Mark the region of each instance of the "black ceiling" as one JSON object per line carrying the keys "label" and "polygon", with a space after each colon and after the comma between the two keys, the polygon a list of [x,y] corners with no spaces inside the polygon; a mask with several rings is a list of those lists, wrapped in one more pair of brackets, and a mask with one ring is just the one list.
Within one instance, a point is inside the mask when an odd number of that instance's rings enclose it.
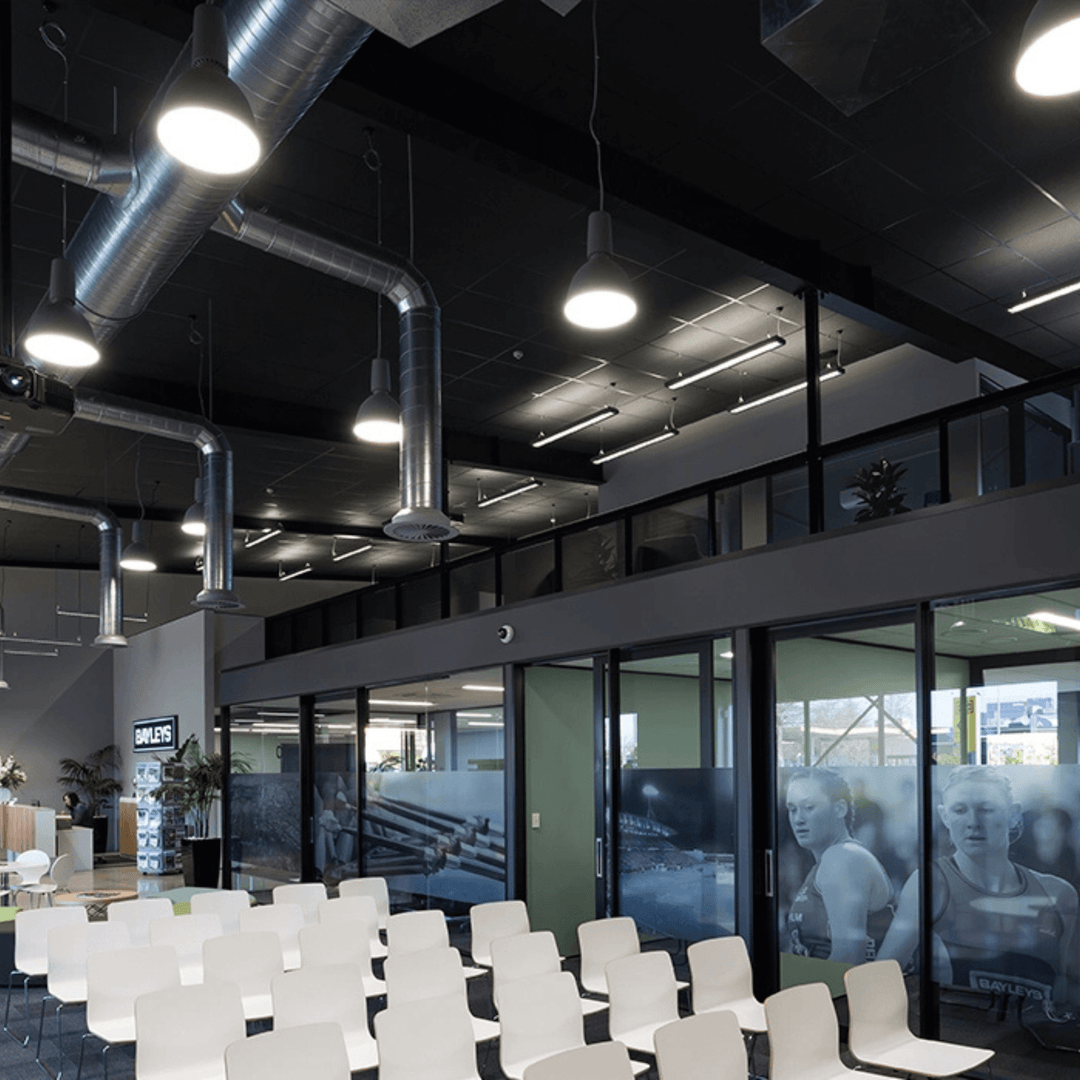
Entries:
{"label": "black ceiling", "polygon": [[[383,242],[406,253],[410,242],[406,135],[412,135],[416,261],[444,307],[444,406],[452,513],[464,515],[463,540],[482,542],[525,534],[596,511],[598,473],[588,457],[661,429],[672,411],[681,425],[726,409],[737,399],[798,378],[805,362],[799,285],[823,288],[822,349],[835,348],[839,329],[848,363],[909,339],[956,361],[977,354],[1027,377],[1074,365],[1080,343],[1080,296],[1014,316],[1004,310],[1023,290],[1080,273],[1080,104],[1024,98],[1010,74],[1028,3],[972,0],[989,32],[982,40],[850,117],[843,115],[760,45],[758,0],[692,6],[609,0],[600,3],[601,83],[598,112],[617,252],[632,276],[642,311],[628,329],[598,336],[570,328],[558,313],[566,283],[583,256],[585,215],[597,202],[587,123],[592,59],[588,1],[563,18],[536,0],[508,0],[410,51],[376,34],[247,186],[246,197],[348,235],[376,237],[376,176],[362,161],[369,127],[382,158]],[[82,385],[198,412],[205,405],[235,444],[237,520],[291,522],[283,541],[235,551],[237,574],[275,574],[279,561],[312,560],[316,576],[370,579],[372,558],[390,574],[430,564],[428,549],[379,540],[373,552],[339,564],[328,559],[333,536],[373,532],[396,510],[396,452],[356,445],[348,430],[366,387],[376,339],[375,298],[210,233],[140,316],[120,333]],[[71,122],[100,134],[116,130],[132,130],[189,32],[191,3],[162,0],[93,0],[49,5],[68,38]],[[61,437],[38,437],[0,476],[4,484],[110,501],[124,516],[134,511],[136,464],[167,567],[192,571],[196,551],[174,524],[190,500],[196,456],[183,446],[75,422]],[[20,328],[41,296],[60,237],[61,186],[51,178],[15,168],[16,323]],[[60,116],[62,64],[37,36],[43,6],[24,0],[16,6],[15,99]],[[95,557],[77,527],[13,514],[7,549],[11,562],[92,565]],[[776,331],[788,338],[786,348],[673,395],[663,381]],[[528,446],[536,436],[611,403],[619,416],[543,452]],[[476,496],[506,489],[532,473],[546,482],[530,495],[478,510]],[[96,196],[69,188],[71,229]],[[393,342],[394,318],[386,311],[383,332]]]}

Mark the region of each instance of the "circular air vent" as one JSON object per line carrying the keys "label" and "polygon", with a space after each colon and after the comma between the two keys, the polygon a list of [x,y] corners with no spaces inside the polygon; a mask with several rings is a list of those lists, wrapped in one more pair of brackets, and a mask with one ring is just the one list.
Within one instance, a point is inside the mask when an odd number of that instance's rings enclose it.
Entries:
{"label": "circular air vent", "polygon": [[391,538],[407,542],[424,543],[438,542],[452,539],[458,535],[458,530],[445,515],[434,508],[402,509],[384,528],[384,533]]}

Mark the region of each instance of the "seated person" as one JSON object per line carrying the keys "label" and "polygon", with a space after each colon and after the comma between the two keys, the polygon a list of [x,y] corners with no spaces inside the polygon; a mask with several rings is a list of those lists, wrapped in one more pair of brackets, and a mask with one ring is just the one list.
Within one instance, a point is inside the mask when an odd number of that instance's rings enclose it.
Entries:
{"label": "seated person", "polygon": [[76,792],[70,791],[63,796],[64,804],[71,816],[73,827],[92,827],[92,817],[88,803],[82,803]]}

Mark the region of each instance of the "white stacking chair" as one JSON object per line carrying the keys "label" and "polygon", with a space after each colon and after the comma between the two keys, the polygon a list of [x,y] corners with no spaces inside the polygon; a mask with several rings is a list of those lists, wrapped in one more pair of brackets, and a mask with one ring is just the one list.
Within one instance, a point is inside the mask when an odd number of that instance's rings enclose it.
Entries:
{"label": "white stacking chair", "polygon": [[618,1042],[601,1042],[570,1050],[545,1058],[527,1067],[524,1074],[524,1080],[631,1080],[633,1074],[632,1063],[625,1046]]}
{"label": "white stacking chair", "polygon": [[494,940],[529,933],[531,928],[527,905],[522,900],[507,900],[473,905],[470,909],[470,927],[471,939],[470,950],[473,962],[486,967],[492,967],[491,945]]}
{"label": "white stacking chair", "polygon": [[175,950],[170,946],[152,946],[146,945],[95,953],[87,959],[87,999],[86,1014],[87,1032],[83,1035],[80,1049],[77,1079],[82,1075],[84,1053],[87,1039],[93,1037],[102,1042],[101,1058],[104,1078],[108,1078],[108,1052],[113,1046],[135,1042],[135,1001],[141,995],[181,986],[179,964]]}
{"label": "white stacking chair", "polygon": [[171,901],[164,897],[145,897],[111,904],[107,907],[107,921],[112,922],[122,922],[129,926],[131,946],[150,945],[149,928],[151,921],[174,916],[174,909]]}
{"label": "white stacking chair", "polygon": [[290,903],[282,903],[255,907],[240,913],[239,920],[241,934],[264,931],[271,931],[277,934],[281,942],[285,970],[292,970],[300,967],[301,962],[298,934],[304,923],[302,910],[299,905]]}
{"label": "white stacking chair", "polygon": [[369,897],[375,902],[379,923],[379,929],[385,931],[390,912],[389,892],[385,878],[379,877],[364,877],[342,880],[338,886],[338,894],[339,898],[358,897]]}
{"label": "white stacking chair", "polygon": [[[392,1008],[398,1005],[420,1000],[443,999],[456,996],[468,1006],[468,994],[465,976],[460,954],[457,949],[448,946],[398,955],[391,953],[384,965],[388,1007]],[[475,1041],[479,1042],[499,1037],[499,1026],[496,1022],[476,1017],[470,1013]]]}
{"label": "white stacking chair", "polygon": [[901,969],[896,961],[891,959],[862,964],[848,969],[844,974],[849,1012],[848,1046],[853,1056],[866,1065],[936,1078],[943,1078],[967,1072],[982,1065],[995,1054],[993,1050],[919,1038],[911,1033],[908,1022],[908,997]]}
{"label": "white stacking chair", "polygon": [[302,911],[305,925],[312,925],[318,922],[318,904],[327,899],[326,886],[321,882],[309,882],[305,883],[293,883],[276,886],[272,889],[272,900],[274,904],[287,903],[299,905]]}
{"label": "white stacking chair", "polygon": [[325,1021],[337,1022],[344,1033],[350,1071],[375,1068],[378,1064],[376,1043],[368,1028],[366,999],[362,985],[352,964],[333,965],[305,968],[275,976],[272,983],[274,1030],[288,1029]]}
{"label": "white stacking chair", "polygon": [[303,927],[299,934],[302,970],[314,967],[343,964],[350,964],[357,970],[366,997],[378,997],[386,994],[386,983],[373,975],[368,938],[348,922],[342,921]]}
{"label": "white stacking chair", "polygon": [[66,853],[55,857],[47,876],[34,883],[23,882],[18,889],[29,894],[32,905],[36,897],[47,897],[51,906],[53,897],[57,891],[65,889],[74,872],[74,860],[71,854]]}
{"label": "white stacking chair", "polygon": [[470,1014],[463,1000],[457,994],[449,997],[415,1001],[389,1008],[377,1014],[374,1021],[379,1060],[379,1080],[479,1080],[475,1044]]}
{"label": "white stacking chair", "polygon": [[752,971],[745,943],[741,937],[733,935],[694,943],[687,948],[687,956],[691,978],[692,1011],[697,1015],[725,1009],[734,1013],[742,1030],[751,1035],[751,1054],[755,1040],[767,1028],[764,1007],[754,996]]}
{"label": "white stacking chair", "polygon": [[272,1015],[271,983],[273,978],[284,971],[283,956],[280,938],[272,931],[224,935],[206,940],[203,945],[203,984],[236,983],[240,988],[245,1018],[249,1020],[264,1019]]}
{"label": "white stacking chair", "polygon": [[655,1053],[653,1034],[659,1028],[678,1019],[678,988],[670,955],[664,951],[651,951],[610,961],[606,967],[609,995],[609,1029],[611,1038],[623,1043],[630,1049],[650,1054]]}
{"label": "white stacking chair", "polygon": [[577,927],[577,934],[580,952],[580,978],[582,987],[588,992],[607,997],[606,965],[609,961],[640,953],[640,943],[635,921],[628,916],[584,922]]}
{"label": "white stacking chair", "polygon": [[247,1035],[240,989],[236,984],[222,984],[181,986],[142,995],[135,1002],[136,1053],[135,1062],[135,1080],[225,1080],[225,1047]]}
{"label": "white stacking chair", "polygon": [[769,1041],[769,1080],[805,1080],[809,1076],[815,1080],[855,1080],[869,1074],[849,1068],[842,1063],[839,1053],[839,1028],[830,992],[824,983],[809,983],[791,987],[768,997],[764,1003]]}
{"label": "white stacking chair", "polygon": [[583,1016],[580,1006],[576,981],[569,971],[517,980],[503,986],[498,1005],[500,1033],[499,1055],[502,1072],[512,1080],[522,1080],[525,1069],[535,1062],[557,1053],[585,1045]]}
{"label": "white stacking chair", "polygon": [[31,849],[18,854],[10,868],[19,875],[19,881],[14,884],[14,892],[31,892],[31,901],[34,894],[30,891],[40,883],[42,878],[48,870],[52,861],[46,852],[36,849]]}
{"label": "white stacking chair", "polygon": [[28,989],[30,980],[35,977],[45,977],[48,972],[47,937],[49,930],[60,926],[85,925],[88,919],[85,907],[72,906],[22,911],[16,918],[14,924],[14,967],[9,975],[8,990],[3,1030],[17,1041],[21,1041],[9,1028],[10,1007],[15,975],[22,974],[23,978],[25,1035],[21,1040],[23,1046],[28,1045],[30,1038],[30,1022]]}
{"label": "white stacking chair", "polygon": [[741,1027],[734,1012],[725,1010],[698,1014],[675,1021],[656,1030],[654,1041],[659,1080],[745,1080],[748,1075],[748,1056]]}
{"label": "white stacking chair", "polygon": [[[387,923],[388,954],[392,956],[438,948],[447,948],[450,944],[448,930],[444,913],[435,909],[406,912],[389,916]],[[485,974],[485,969],[467,965],[464,968],[467,979]]]}
{"label": "white stacking chair", "polygon": [[225,934],[239,933],[239,915],[241,911],[247,910],[252,906],[253,900],[250,893],[243,890],[216,890],[192,894],[190,902],[190,910],[192,914],[217,914]]}
{"label": "white stacking chair", "polygon": [[[562,969],[560,956],[554,934],[550,931],[536,931],[493,940],[491,946],[492,968],[492,992],[495,1008],[499,1009],[499,997],[502,987],[514,981],[559,973]],[[607,1002],[579,997],[582,1012],[586,1015],[606,1010]]]}
{"label": "white stacking chair", "polygon": [[216,914],[190,914],[154,920],[149,924],[150,945],[169,945],[175,949],[179,960],[182,985],[195,985],[203,982],[203,942],[210,938],[223,935],[223,931],[220,920]]}
{"label": "white stacking chair", "polygon": [[344,1036],[337,1023],[319,1023],[278,1031],[265,1032],[233,1043],[225,1051],[224,1060],[226,1080],[350,1080],[350,1071]]}
{"label": "white stacking chair", "polygon": [[60,1059],[57,1074],[59,1080],[63,1072],[62,1017],[64,1008],[68,1005],[85,1003],[87,999],[87,967],[89,957],[102,952],[127,948],[130,944],[130,931],[125,923],[93,922],[78,922],[51,928],[47,934],[47,993],[42,999],[35,1060],[42,1069],[48,1071],[41,1059],[41,1047],[46,1005],[50,999],[56,1001],[56,1041]]}
{"label": "white stacking chair", "polygon": [[369,896],[359,896],[341,897],[320,902],[318,906],[319,923],[354,922],[362,922],[366,925],[371,959],[381,959],[387,955],[387,949],[379,934],[379,919],[374,900]]}

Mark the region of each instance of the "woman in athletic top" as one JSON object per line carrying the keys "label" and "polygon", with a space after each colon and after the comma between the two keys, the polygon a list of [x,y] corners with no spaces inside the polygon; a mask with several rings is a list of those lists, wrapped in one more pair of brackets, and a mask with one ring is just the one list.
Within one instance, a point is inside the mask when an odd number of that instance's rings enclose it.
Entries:
{"label": "woman in athletic top", "polygon": [[[1049,1003],[1067,1000],[1074,977],[1078,904],[1076,889],[1058,876],[1032,870],[1009,860],[1009,846],[1017,837],[1023,809],[1014,799],[1007,774],[991,766],[960,766],[949,771],[937,810],[955,851],[933,862],[933,976],[936,982],[1007,994]],[[879,955],[908,964],[918,943],[918,871],[914,872],[903,887],[896,915]]]}
{"label": "woman in athletic top", "polygon": [[798,844],[813,853],[815,864],[795,896],[787,915],[788,943],[785,951],[853,964],[872,960],[891,920],[892,885],[876,856],[851,836],[854,803],[847,783],[832,769],[821,767],[799,769],[790,776],[785,799],[790,826]]}

